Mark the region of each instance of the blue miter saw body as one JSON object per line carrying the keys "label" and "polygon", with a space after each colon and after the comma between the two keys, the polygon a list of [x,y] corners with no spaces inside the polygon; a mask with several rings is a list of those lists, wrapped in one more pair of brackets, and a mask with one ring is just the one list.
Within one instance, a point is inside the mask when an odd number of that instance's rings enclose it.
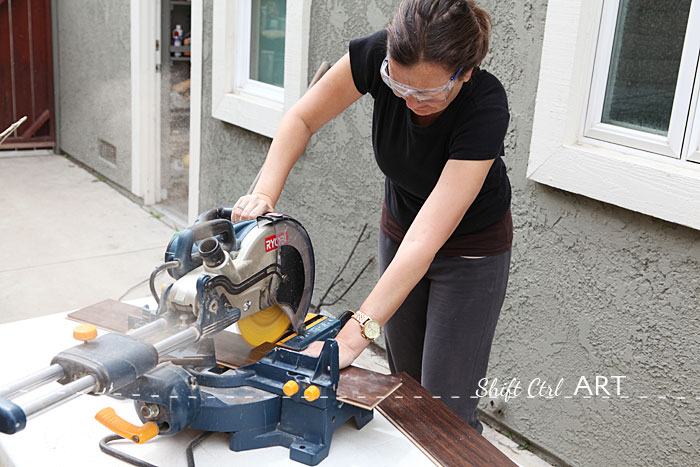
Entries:
{"label": "blue miter saw body", "polygon": [[290,458],[308,465],[315,465],[327,457],[334,430],[353,417],[359,430],[373,418],[373,412],[338,401],[336,395],[339,376],[338,365],[338,347],[335,341],[327,339],[319,359],[282,348],[274,349],[258,362],[236,369],[229,369],[219,374],[208,372],[197,372],[173,365],[164,366],[141,378],[135,384],[121,389],[124,396],[130,393],[141,394],[135,401],[136,412],[144,423],[155,422],[159,427],[160,434],[171,435],[185,428],[230,433],[230,449],[240,451],[271,446],[284,446],[290,448]]}
{"label": "blue miter saw body", "polygon": [[[340,377],[337,335],[350,314],[337,319],[308,313],[314,281],[314,258],[310,240],[304,228],[295,219],[273,214],[232,225],[230,208],[219,208],[203,213],[195,223],[172,238],[166,250],[165,262],[151,274],[151,289],[159,305],[154,310],[144,307],[139,315],[129,316],[129,332],[105,334],[57,354],[48,368],[0,388],[0,432],[11,434],[24,429],[28,418],[51,408],[83,392],[133,400],[143,427],[131,425],[106,408],[95,418],[121,436],[141,444],[157,435],[172,436],[186,428],[230,434],[230,449],[238,451],[274,446],[288,446],[291,459],[314,466],[327,457],[334,430],[352,417],[360,429],[373,418],[373,411],[337,400],[337,391]],[[236,323],[251,348],[267,341],[269,351],[257,361],[235,369],[217,365],[213,335]],[[14,396],[53,381],[63,384],[62,389],[26,404],[13,401]],[[166,269],[174,280],[158,295],[154,288],[155,275]],[[312,341],[325,341],[319,357],[301,353]]]}

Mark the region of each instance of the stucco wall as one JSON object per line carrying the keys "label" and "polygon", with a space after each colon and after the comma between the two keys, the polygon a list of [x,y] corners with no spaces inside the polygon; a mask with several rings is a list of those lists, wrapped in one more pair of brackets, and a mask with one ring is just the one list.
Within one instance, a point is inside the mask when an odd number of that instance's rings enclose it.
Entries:
{"label": "stucco wall", "polygon": [[[560,395],[550,399],[521,396],[509,400],[500,421],[572,465],[695,465],[700,456],[696,423],[700,415],[700,382],[698,299],[700,247],[699,232],[531,182],[525,179],[546,11],[546,0],[506,1],[482,0],[494,19],[492,51],[483,66],[502,79],[510,99],[511,119],[505,159],[513,188],[514,247],[509,288],[497,330],[488,377],[498,379],[498,385],[516,378],[526,387],[536,377],[554,384],[563,379]],[[362,223],[370,222],[371,239],[361,245],[350,269],[358,269],[375,250],[378,216],[383,190],[381,175],[374,165],[370,144],[371,98],[366,97],[317,134],[291,176],[278,208],[300,219],[310,231],[318,259],[317,292],[325,287],[351,246]],[[263,160],[269,140],[211,118],[211,2],[205,1],[202,136],[201,209],[232,202],[247,189]],[[313,2],[309,75],[323,59],[334,60],[345,52],[349,39],[377,29],[387,21],[397,1],[356,0]],[[608,397],[571,397],[581,376],[593,382],[596,376],[624,376],[621,395]],[[335,310],[359,305],[377,278],[375,266]]]}
{"label": "stucco wall", "polygon": [[[57,81],[58,103],[60,118],[57,130],[62,151],[67,153],[121,185],[127,187],[131,185],[131,126],[130,55],[130,0],[61,0],[56,2],[53,14],[57,16]],[[99,157],[99,138],[116,148],[116,165]]]}
{"label": "stucco wall", "polygon": [[[495,20],[492,52],[484,65],[503,80],[509,95],[512,117],[506,151],[513,191],[514,245],[510,284],[491,356],[489,378],[499,377],[499,384],[516,377],[526,385],[539,376],[555,385],[563,377],[561,394],[551,399],[518,397],[508,402],[502,421],[573,465],[697,465],[700,454],[697,442],[700,436],[696,421],[700,415],[700,378],[698,301],[700,256],[700,235],[694,230],[531,182],[525,179],[546,7],[546,1],[505,2],[483,1]],[[571,397],[582,375],[590,382],[597,376],[622,375],[622,398],[595,396],[589,399]]]}

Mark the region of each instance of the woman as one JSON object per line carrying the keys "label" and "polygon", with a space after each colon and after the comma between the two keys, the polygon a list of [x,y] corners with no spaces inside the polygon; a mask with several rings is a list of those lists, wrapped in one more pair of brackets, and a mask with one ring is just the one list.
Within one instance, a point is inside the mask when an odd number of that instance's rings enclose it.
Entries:
{"label": "woman", "polygon": [[[313,133],[369,91],[374,98],[373,145],[377,163],[386,176],[385,197],[380,228],[380,279],[358,311],[338,335],[341,368],[350,364],[375,337],[374,320],[384,326],[391,372],[406,371],[476,429],[483,430],[476,411],[478,382],[485,376],[492,339],[506,290],[512,238],[509,183],[501,157],[509,117],[506,94],[498,79],[478,67],[489,49],[490,17],[470,0],[404,0],[386,29],[350,42],[349,52],[282,118],[253,194],[238,199],[231,220],[249,219],[273,210],[291,168],[305,148]],[[308,351],[319,352],[318,345]]]}

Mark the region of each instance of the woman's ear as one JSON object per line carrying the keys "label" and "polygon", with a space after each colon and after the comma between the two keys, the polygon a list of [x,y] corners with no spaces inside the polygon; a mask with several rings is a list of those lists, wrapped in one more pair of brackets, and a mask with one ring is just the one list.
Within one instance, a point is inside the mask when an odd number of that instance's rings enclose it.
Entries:
{"label": "woman's ear", "polygon": [[471,78],[474,68],[472,68],[462,74],[462,80],[464,83],[468,82]]}

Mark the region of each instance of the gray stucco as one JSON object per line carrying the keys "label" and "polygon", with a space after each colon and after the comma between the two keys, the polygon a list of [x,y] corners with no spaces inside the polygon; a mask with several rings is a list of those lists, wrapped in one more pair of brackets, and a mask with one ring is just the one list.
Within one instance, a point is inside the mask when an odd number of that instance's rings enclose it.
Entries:
{"label": "gray stucco", "polygon": [[[60,113],[58,133],[62,151],[69,154],[124,187],[131,187],[131,137],[130,2],[126,0],[62,0],[54,3],[58,29],[56,36],[57,40],[58,78],[56,83]],[[99,157],[99,138],[116,147],[116,165]]]}
{"label": "gray stucco", "polygon": [[[528,181],[525,177],[530,141],[546,5],[546,1],[500,2],[483,2],[495,20],[492,51],[485,65],[503,80],[509,95],[512,117],[507,143],[508,162],[513,190],[514,246],[510,285],[492,352],[489,376],[505,380],[515,377],[526,383],[539,376],[553,383],[564,377],[563,395],[552,399],[518,397],[510,401],[502,418],[507,425],[574,465],[695,465],[700,457],[698,442],[700,431],[694,422],[700,414],[698,339],[700,322],[697,318],[700,256],[700,237],[697,231]],[[630,398],[563,398],[572,394],[581,376],[590,380],[596,376],[623,375],[622,394]]]}
{"label": "gray stucco", "polygon": [[[525,386],[536,377],[555,383],[563,378],[562,394],[550,399],[519,396],[507,402],[503,415],[495,415],[502,423],[571,465],[693,465],[698,463],[700,432],[694,422],[700,418],[700,382],[698,298],[700,255],[699,232],[528,181],[526,173],[546,9],[546,0],[506,1],[481,1],[495,21],[491,52],[483,66],[502,79],[510,99],[511,123],[506,142],[506,159],[513,188],[514,245],[510,284],[493,347],[488,376],[502,383],[517,377]],[[316,134],[288,182],[278,209],[301,220],[311,234],[317,257],[317,294],[323,290],[343,260],[363,222],[369,222],[371,238],[362,244],[350,269],[355,271],[375,252],[378,217],[383,192],[382,177],[374,163],[370,143],[371,98],[365,98]],[[211,1],[205,3],[202,130],[201,210],[220,204],[231,204],[245,191],[261,165],[270,140],[211,118]],[[309,70],[310,76],[323,59],[333,61],[346,52],[348,40],[380,28],[389,17],[397,1],[354,0],[313,2]],[[593,381],[596,376],[622,375],[622,396],[569,398],[582,375]],[[377,267],[373,267],[335,310],[358,306],[374,284]]]}

